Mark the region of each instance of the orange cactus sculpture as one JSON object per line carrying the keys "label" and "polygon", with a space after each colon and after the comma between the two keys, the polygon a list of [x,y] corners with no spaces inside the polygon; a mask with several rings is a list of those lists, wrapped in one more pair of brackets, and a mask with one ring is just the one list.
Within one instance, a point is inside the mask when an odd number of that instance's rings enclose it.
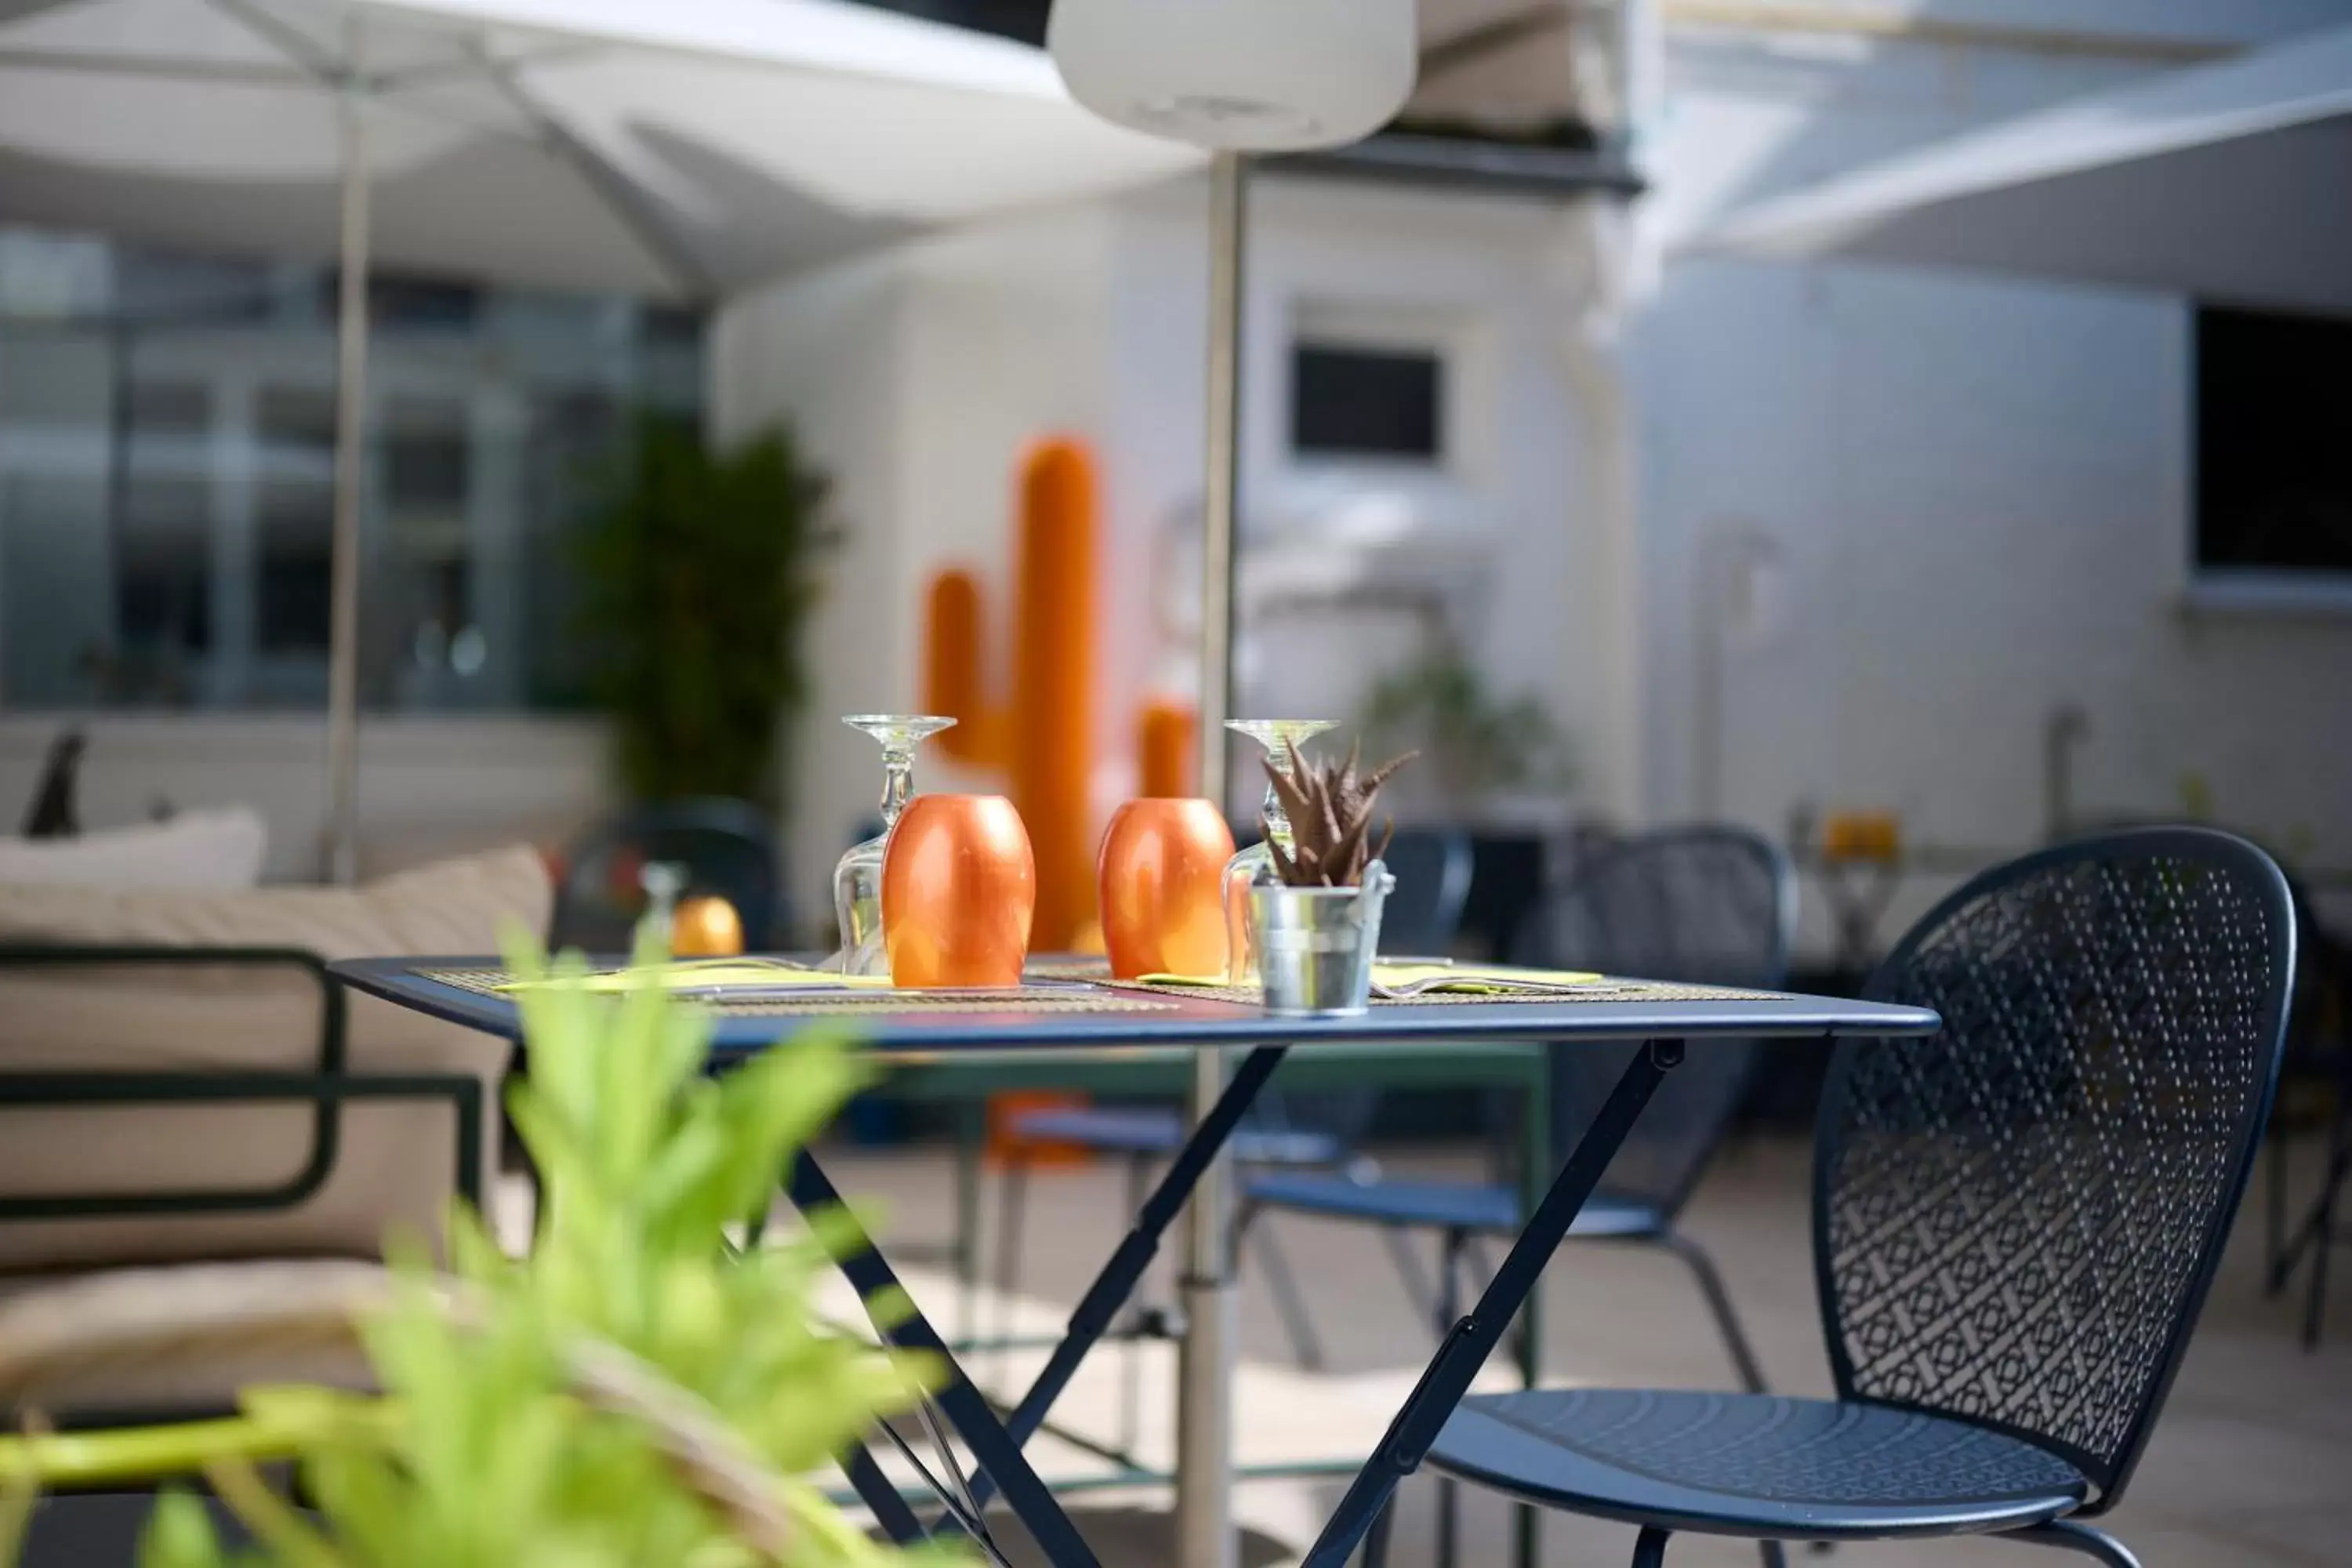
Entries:
{"label": "orange cactus sculpture", "polygon": [[1094,836],[1088,800],[1093,697],[1096,550],[1096,485],[1093,460],[1081,442],[1055,437],[1032,448],[1021,465],[1012,626],[1013,655],[1008,700],[998,706],[987,702],[982,655],[983,613],[979,585],[968,572],[952,568],[933,578],[927,599],[924,702],[928,710],[960,721],[936,742],[950,758],[968,765],[1001,769],[1033,841],[1038,891],[1032,947],[1046,951],[1066,948],[1094,915]]}
{"label": "orange cactus sculpture", "polygon": [[1148,701],[1139,719],[1137,742],[1139,767],[1139,795],[1145,798],[1183,797],[1195,792],[1193,745],[1194,713],[1190,706],[1162,698]]}

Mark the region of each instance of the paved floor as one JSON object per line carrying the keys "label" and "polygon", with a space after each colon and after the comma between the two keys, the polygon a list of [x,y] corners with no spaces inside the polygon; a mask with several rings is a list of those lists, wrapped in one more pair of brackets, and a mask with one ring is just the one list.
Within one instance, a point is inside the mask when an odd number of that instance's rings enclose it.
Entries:
{"label": "paved floor", "polygon": [[[2257,1194],[2141,1472],[2112,1521],[2150,1568],[2342,1568],[2352,1563],[2352,1279],[2321,1352],[2306,1355],[2295,1341],[2296,1306],[2261,1299]],[[1262,1278],[1245,1269],[1241,1441],[1244,1460],[1360,1456],[1409,1386],[1430,1345],[1373,1233],[1310,1220],[1272,1221],[1318,1310],[1333,1370],[1318,1377],[1296,1370]],[[1574,1247],[1552,1267],[1545,1336],[1550,1381],[1729,1387],[1732,1377],[1686,1275],[1674,1259],[1640,1248]],[[1801,1147],[1774,1143],[1734,1147],[1710,1176],[1689,1215],[1688,1230],[1717,1254],[1776,1387],[1825,1393],[1827,1377],[1812,1297]],[[1100,1167],[1034,1175],[1019,1293],[980,1304],[983,1327],[1052,1328],[1115,1242],[1125,1220],[1117,1176]],[[834,1172],[845,1191],[877,1201],[884,1233],[912,1240],[935,1234],[948,1210],[946,1163],[934,1154],[840,1154]],[[1240,1496],[1251,1566],[1292,1561],[1336,1499],[1338,1481],[1267,1480],[1245,1486]],[[1166,1495],[1137,1490],[1083,1499],[1080,1523],[1111,1568],[1167,1563]],[[1993,1542],[1845,1547],[1827,1562],[1883,1568],[2059,1560]],[[1614,1564],[1629,1560],[1631,1531],[1555,1515],[1546,1522],[1546,1563]],[[1090,1435],[1114,1436],[1124,1377],[1115,1353],[1074,1389],[1066,1412]],[[1507,1563],[1508,1507],[1474,1493],[1464,1507],[1465,1564]],[[1154,1346],[1139,1364],[1146,1451],[1165,1455],[1171,1360]],[[1393,1563],[1430,1561],[1433,1481],[1420,1477],[1405,1488]],[[1669,1555],[1672,1564],[1752,1563],[1752,1547],[1685,1537]],[[924,1269],[910,1283],[944,1326],[955,1321],[956,1292],[941,1272]],[[1076,1450],[1047,1444],[1039,1456],[1053,1474],[1086,1475],[1093,1464]],[[978,1374],[1017,1383],[1034,1358],[976,1358]],[[1420,1155],[1391,1165],[1430,1173],[1470,1170],[1470,1158]]]}

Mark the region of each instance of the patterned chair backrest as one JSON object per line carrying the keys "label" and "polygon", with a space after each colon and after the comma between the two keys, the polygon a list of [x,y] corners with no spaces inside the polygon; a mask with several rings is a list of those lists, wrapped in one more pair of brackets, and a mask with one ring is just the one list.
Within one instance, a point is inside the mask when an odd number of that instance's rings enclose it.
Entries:
{"label": "patterned chair backrest", "polygon": [[1444,956],[1458,933],[1472,881],[1473,850],[1468,835],[1458,829],[1430,827],[1397,829],[1385,852],[1385,863],[1398,882],[1384,906],[1380,944],[1382,953],[1404,956]]}
{"label": "patterned chair backrest", "polygon": [[779,856],[772,825],[764,814],[746,802],[717,798],[677,801],[637,808],[593,830],[568,851],[551,923],[551,946],[579,946],[598,953],[626,953],[645,900],[638,877],[647,862],[676,862],[688,869],[685,894],[725,897],[736,909],[750,951],[768,950],[790,921],[782,899]]}
{"label": "patterned chair backrest", "polygon": [[1823,1096],[1815,1162],[1815,1252],[1832,1371],[1841,1395],[1960,1417],[2030,1438],[2073,1461],[2100,1490],[2092,1512],[2116,1501],[2153,1425],[2218,1263],[2273,1094],[2294,966],[2295,932],[2287,885],[2275,865],[2249,843],[2209,829],[2156,828],[2109,835],[2044,851],[1979,877],[1919,922],[1871,980],[1869,996],[1936,1007],[1945,1026],[1931,1041],[1850,1041],[1838,1050]]}
{"label": "patterned chair backrest", "polygon": [[[1595,970],[1622,976],[1771,990],[1784,984],[1795,918],[1795,880],[1786,856],[1770,842],[1748,830],[1720,826],[1659,829],[1602,847],[1538,910],[1520,944],[1521,962]],[[1755,1066],[1755,1043],[1722,1039],[1695,1048],[1659,1089],[1607,1172],[1604,1192],[1658,1205],[1671,1217],[1690,1194],[1738,1109]],[[1554,1152],[1570,1149],[1592,1120],[1636,1047],[1601,1049],[1582,1046],[1552,1051]]]}

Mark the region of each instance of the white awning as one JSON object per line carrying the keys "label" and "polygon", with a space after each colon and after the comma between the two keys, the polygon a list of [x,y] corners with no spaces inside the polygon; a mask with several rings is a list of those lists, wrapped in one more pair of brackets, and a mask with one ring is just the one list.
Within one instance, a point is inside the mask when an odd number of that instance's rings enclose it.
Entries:
{"label": "white awning", "polygon": [[1681,254],[1733,251],[1790,258],[1847,257],[2000,270],[2289,309],[2352,310],[2352,27],[2342,27],[1989,127],[1733,213],[1680,247]]}
{"label": "white awning", "polygon": [[470,278],[674,296],[707,295],[918,230],[1117,188],[1192,165],[1193,151],[1105,125],[1071,102],[1042,50],[836,0],[0,0],[0,220],[81,228],[189,248],[334,257],[342,152],[337,118],[345,91],[365,96],[376,264]]}

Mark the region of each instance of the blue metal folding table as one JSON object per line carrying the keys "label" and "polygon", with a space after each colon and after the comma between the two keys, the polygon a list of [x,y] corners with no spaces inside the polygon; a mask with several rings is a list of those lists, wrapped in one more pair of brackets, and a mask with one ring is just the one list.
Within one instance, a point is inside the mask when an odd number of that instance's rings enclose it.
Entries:
{"label": "blue metal folding table", "polygon": [[[1476,1305],[1445,1338],[1306,1558],[1307,1568],[1340,1568],[1469,1388],[1656,1087],[1691,1043],[1720,1038],[1927,1036],[1940,1026],[1932,1010],[1838,999],[1634,984],[1598,987],[1587,996],[1482,1003],[1430,1001],[1377,1005],[1366,1016],[1339,1019],[1277,1018],[1251,1005],[1181,994],[1072,985],[1069,998],[1005,999],[901,1011],[882,996],[845,1006],[872,1056],[887,1065],[917,1066],[968,1057],[1089,1059],[1139,1053],[1205,1053],[1194,1076],[1192,1135],[1072,1315],[1067,1334],[1022,1400],[1000,1421],[922,1314],[876,1323],[889,1343],[938,1355],[949,1369],[937,1406],[972,1457],[974,1501],[999,1494],[1055,1568],[1096,1568],[1094,1554],[1022,1452],[1088,1352],[1108,1329],[1245,1110],[1289,1049],[1324,1045],[1424,1047],[1457,1042],[1646,1042],[1552,1182]],[[1178,1514],[1181,1568],[1232,1568],[1236,1546],[1230,1504],[1231,1274],[1229,1260],[1202,1273],[1197,1251],[1185,1287]],[[490,961],[411,959],[346,961],[331,971],[356,990],[467,1026],[515,1038],[520,1019],[511,1000],[434,978]],[[868,1456],[853,1456],[850,1479],[887,1532],[908,1540],[925,1527]],[[718,1064],[769,1047],[794,1018],[719,1013],[713,1025]],[[898,1293],[896,1274],[866,1237],[842,1266],[863,1300]],[[803,1152],[784,1181],[788,1197],[803,1211],[839,1205],[839,1194],[814,1156]]]}

